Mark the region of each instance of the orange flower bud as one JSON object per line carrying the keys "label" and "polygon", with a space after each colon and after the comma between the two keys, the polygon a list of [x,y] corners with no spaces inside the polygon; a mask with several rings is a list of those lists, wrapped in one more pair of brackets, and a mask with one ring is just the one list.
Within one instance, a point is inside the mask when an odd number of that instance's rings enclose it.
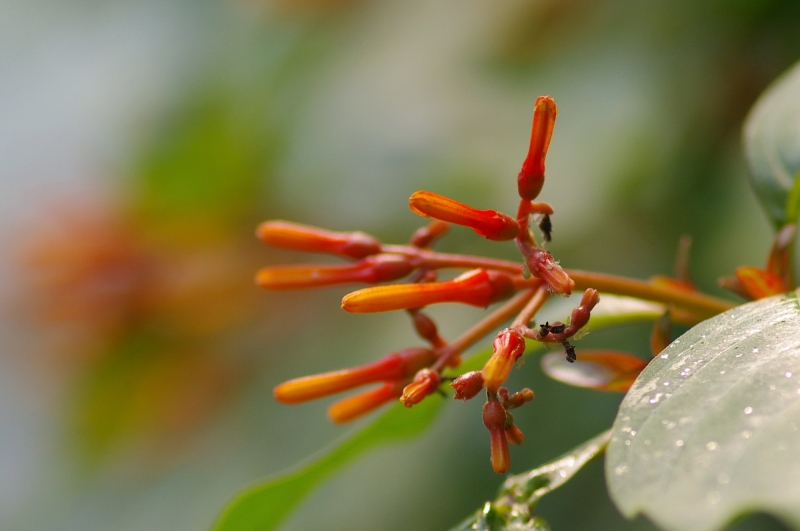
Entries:
{"label": "orange flower bud", "polygon": [[377,408],[386,403],[397,399],[401,394],[403,385],[399,382],[387,382],[381,387],[352,396],[336,402],[329,407],[328,411],[328,415],[331,420],[336,423],[345,423],[355,419]]}
{"label": "orange flower bud", "polygon": [[374,256],[370,256],[354,264],[342,265],[319,265],[279,266],[263,268],[257,272],[256,282],[261,288],[276,290],[311,288],[357,282],[366,283],[376,283],[396,280],[410,274],[414,268],[407,257],[387,253]]}
{"label": "orange flower bud", "polygon": [[735,275],[745,292],[753,299],[759,299],[783,293],[786,291],[783,279],[774,273],[750,266],[742,266],[735,269]]}
{"label": "orange flower bud", "polygon": [[519,429],[516,425],[512,424],[505,428],[505,435],[508,443],[515,445],[521,445],[524,440],[524,434]]}
{"label": "orange flower bud", "polygon": [[431,304],[447,302],[458,302],[480,307],[485,307],[494,302],[505,299],[514,292],[513,280],[508,274],[478,269],[466,273],[450,281],[419,284],[402,284],[367,288],[353,292],[345,296],[342,301],[342,308],[349,312],[360,313],[370,313],[422,307]]}
{"label": "orange flower bud", "polygon": [[490,433],[491,447],[491,461],[493,469],[497,473],[505,473],[510,467],[510,457],[505,430],[506,426],[507,414],[503,406],[495,399],[490,398],[483,407],[483,423]]}
{"label": "orange flower bud", "polygon": [[318,253],[332,254],[350,258],[359,259],[382,252],[380,241],[371,236],[362,232],[335,232],[315,227],[279,220],[271,220],[259,225],[256,232],[257,237],[263,242],[274,247]]}
{"label": "orange flower bud", "polygon": [[410,348],[387,356],[373,363],[351,368],[298,378],[280,384],[274,390],[274,397],[280,402],[287,404],[298,403],[323,397],[374,382],[404,379],[416,373],[419,369],[429,366],[435,361],[436,357],[432,350],[421,348]]}
{"label": "orange flower bud", "polygon": [[481,371],[472,371],[463,374],[458,377],[450,384],[455,390],[454,399],[460,399],[465,401],[470,399],[477,395],[484,387],[484,383],[483,376]]}
{"label": "orange flower bud", "polygon": [[534,111],[531,138],[527,157],[518,176],[518,191],[521,198],[525,200],[533,200],[539,195],[544,183],[545,159],[551,138],[557,113],[557,108],[553,99],[549,96],[542,96],[536,99]]}
{"label": "orange flower bud", "polygon": [[565,331],[569,336],[573,335],[587,324],[589,320],[591,311],[599,301],[599,295],[596,289],[588,288],[583,295],[580,305],[572,311],[569,325]]}
{"label": "orange flower bud", "polygon": [[423,227],[415,231],[411,238],[411,244],[416,247],[423,248],[430,247],[435,240],[446,234],[449,230],[449,224],[443,221],[435,220],[425,227]]}
{"label": "orange flower bud", "polygon": [[504,383],[510,374],[514,364],[522,355],[525,349],[525,340],[521,333],[511,328],[507,328],[498,333],[493,343],[493,354],[484,366],[482,370],[482,374],[484,382],[484,386],[488,389],[495,391]]}
{"label": "orange flower bud", "polygon": [[551,254],[547,251],[540,249],[529,248],[527,253],[523,253],[529,270],[533,275],[545,281],[553,293],[569,296],[576,283],[569,276],[553,258]]}
{"label": "orange flower bud", "polygon": [[413,381],[404,388],[400,401],[404,403],[406,407],[410,407],[421,402],[424,398],[438,389],[441,380],[438,372],[425,368],[417,372]]}
{"label": "orange flower bud", "polygon": [[517,408],[521,406],[525,403],[530,401],[534,399],[534,393],[530,388],[525,388],[520,391],[515,393],[509,397],[505,405],[509,408]]}
{"label": "orange flower bud", "polygon": [[464,226],[471,228],[478,234],[490,240],[501,241],[514,239],[519,232],[519,226],[513,218],[492,210],[479,210],[444,196],[427,191],[417,191],[411,195],[409,202],[410,209],[418,215]]}

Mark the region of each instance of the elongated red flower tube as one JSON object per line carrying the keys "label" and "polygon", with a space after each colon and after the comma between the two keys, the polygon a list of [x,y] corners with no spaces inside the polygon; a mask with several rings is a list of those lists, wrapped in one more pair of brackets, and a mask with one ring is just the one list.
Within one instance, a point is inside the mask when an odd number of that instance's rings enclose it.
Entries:
{"label": "elongated red flower tube", "polygon": [[328,415],[331,420],[336,423],[345,423],[355,419],[377,408],[386,403],[397,399],[402,393],[403,383],[395,381],[393,382],[387,382],[380,387],[341,400],[331,405],[328,410]]}
{"label": "elongated red flower tube", "polygon": [[370,255],[378,254],[381,250],[381,244],[377,239],[363,232],[335,232],[311,226],[280,220],[272,220],[260,224],[257,229],[256,234],[261,241],[274,247],[317,253],[333,254],[349,258],[360,259]]}
{"label": "elongated red flower tube", "polygon": [[504,383],[509,376],[513,368],[514,364],[522,355],[525,349],[525,342],[524,338],[520,332],[510,328],[506,328],[498,333],[493,343],[493,354],[483,367],[482,372],[484,386],[488,389],[495,391]]}
{"label": "elongated red flower tube", "polygon": [[435,361],[436,357],[432,350],[421,348],[410,348],[387,356],[375,362],[360,366],[290,380],[279,385],[274,390],[274,395],[277,400],[285,404],[294,404],[323,397],[374,382],[404,379],[415,374],[421,369],[430,365]]}
{"label": "elongated red flower tube", "polygon": [[501,241],[514,239],[519,232],[519,226],[513,218],[493,210],[479,210],[444,196],[428,191],[417,191],[411,195],[409,202],[410,209],[415,213],[421,216],[465,226],[472,229],[478,234],[490,240]]}
{"label": "elongated red flower tube", "polygon": [[318,265],[276,266],[263,268],[256,274],[256,284],[263,288],[274,290],[301,289],[352,283],[367,283],[371,284],[396,280],[406,276],[412,272],[414,268],[409,259],[400,255],[384,254],[370,256],[354,264],[340,265]]}
{"label": "elongated red flower tube", "polygon": [[490,433],[491,451],[491,463],[493,468],[496,473],[505,473],[510,467],[511,463],[507,439],[505,431],[506,427],[507,415],[506,410],[496,398],[491,398],[483,405],[483,423]]}
{"label": "elongated red flower tube", "polygon": [[371,313],[423,307],[430,304],[449,302],[458,302],[480,307],[485,307],[492,303],[509,297],[514,291],[513,279],[508,274],[477,269],[466,273],[450,281],[418,284],[400,284],[367,288],[350,293],[342,299],[342,309],[355,313]]}
{"label": "elongated red flower tube", "polygon": [[544,184],[545,175],[545,160],[552,134],[557,113],[557,108],[554,100],[549,96],[540,96],[535,103],[531,136],[528,154],[518,176],[518,191],[521,198],[525,200],[534,200],[539,194]]}

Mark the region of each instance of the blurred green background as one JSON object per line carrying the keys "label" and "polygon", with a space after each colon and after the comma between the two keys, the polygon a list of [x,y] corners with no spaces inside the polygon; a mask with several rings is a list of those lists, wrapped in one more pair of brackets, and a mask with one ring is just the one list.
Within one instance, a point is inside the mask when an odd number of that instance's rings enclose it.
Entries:
{"label": "blurred green background", "polygon": [[[12,530],[206,530],[228,499],[243,485],[297,463],[353,428],[328,424],[325,401],[289,407],[275,404],[270,389],[286,378],[363,363],[417,342],[404,315],[346,315],[338,307],[346,288],[281,294],[258,292],[251,280],[258,266],[306,260],[298,254],[262,248],[251,235],[259,220],[281,218],[343,230],[364,230],[390,242],[403,242],[422,223],[406,207],[410,193],[424,187],[481,208],[513,211],[516,174],[526,152],[533,102],[540,93],[554,96],[560,111],[548,158],[548,181],[541,198],[555,206],[553,251],[565,266],[642,277],[670,273],[679,236],[694,236],[693,271],[700,287],[719,295],[714,281],[739,265],[764,263],[771,232],[747,184],[739,134],[744,115],[765,86],[800,57],[800,3],[793,0],[511,0],[506,2],[390,0],[251,0],[245,1],[7,0],[0,18],[0,213],[2,322],[0,332],[0,528]],[[493,496],[502,478],[492,473],[479,402],[450,404],[434,429],[414,443],[375,451],[316,491],[288,522],[285,529],[446,530]],[[558,455],[611,425],[620,397],[566,387],[546,379],[533,359],[514,375],[510,387],[532,386],[538,398],[515,417],[527,440],[512,452],[512,472],[524,471]],[[653,529],[645,520],[624,522],[608,500],[598,462],[538,507],[555,530]],[[647,326],[592,334],[577,345],[614,347],[647,356]],[[455,228],[439,248],[514,258],[513,244],[491,244]],[[450,305],[432,309],[446,338],[454,338],[482,313]],[[782,529],[765,515],[738,523],[733,529]]]}

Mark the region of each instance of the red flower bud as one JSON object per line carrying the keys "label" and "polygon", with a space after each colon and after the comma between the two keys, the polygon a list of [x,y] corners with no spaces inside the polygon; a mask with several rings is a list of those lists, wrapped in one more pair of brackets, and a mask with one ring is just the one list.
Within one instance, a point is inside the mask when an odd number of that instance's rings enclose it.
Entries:
{"label": "red flower bud", "polygon": [[553,99],[548,96],[542,96],[536,99],[534,111],[531,138],[527,157],[518,176],[518,191],[521,198],[525,200],[533,200],[539,195],[544,183],[545,159],[552,134],[557,113],[557,108]]}
{"label": "red flower bud", "polygon": [[498,333],[493,343],[493,354],[484,366],[482,370],[482,374],[484,382],[484,386],[488,389],[495,391],[504,383],[510,374],[514,364],[522,355],[525,349],[525,340],[521,333],[511,328],[507,328]]}
{"label": "red flower bud", "polygon": [[410,348],[387,356],[373,363],[341,370],[298,378],[280,384],[274,390],[274,396],[280,402],[287,404],[298,403],[323,397],[374,382],[404,379],[416,373],[419,369],[429,366],[435,361],[436,357],[432,350],[421,348]]}
{"label": "red flower bud", "polygon": [[553,293],[564,295],[570,295],[575,283],[554,259],[548,251],[530,248],[528,253],[524,253],[527,266],[531,274],[545,281]]}
{"label": "red flower bud", "polygon": [[402,394],[402,383],[396,382],[387,382],[381,387],[352,396],[336,402],[329,407],[328,411],[328,415],[331,420],[336,423],[345,423],[355,419],[377,408],[386,403],[397,399]]}
{"label": "red flower bud", "polygon": [[460,399],[465,401],[470,399],[477,395],[484,387],[484,383],[483,376],[481,371],[472,371],[463,374],[458,377],[450,384],[455,390],[454,399]]}
{"label": "red flower bud", "polygon": [[430,247],[435,241],[449,231],[449,224],[443,221],[435,220],[426,226],[416,230],[411,239],[411,244],[416,247],[423,248]]}
{"label": "red flower bud", "polygon": [[525,403],[530,401],[534,399],[534,393],[530,388],[525,388],[520,391],[515,393],[509,397],[506,404],[505,404],[507,408],[517,408],[521,406]]}
{"label": "red flower bud", "polygon": [[391,254],[381,254],[374,256],[370,256],[354,264],[342,265],[319,265],[279,266],[262,268],[257,274],[256,282],[261,288],[276,290],[312,288],[358,282],[370,284],[395,280],[406,276],[412,272],[414,268],[407,257]]}
{"label": "red flower bud", "polygon": [[519,226],[513,218],[492,210],[479,210],[444,196],[427,191],[417,191],[410,197],[409,204],[411,210],[418,215],[464,226],[471,228],[478,234],[490,240],[501,241],[514,239],[519,231]]}
{"label": "red flower bud", "polygon": [[567,327],[569,336],[573,335],[587,324],[589,320],[591,311],[599,301],[599,295],[596,289],[588,288],[583,295],[580,305],[572,311],[569,327]]}
{"label": "red flower bud", "polygon": [[506,426],[507,414],[503,406],[495,399],[488,400],[483,407],[483,423],[490,433],[491,447],[491,461],[493,469],[497,473],[505,473],[510,467],[510,456],[505,432]]}
{"label": "red flower bud", "polygon": [[279,220],[272,220],[260,224],[256,233],[257,237],[266,244],[276,247],[318,253],[332,254],[350,258],[359,259],[382,252],[380,241],[371,236],[362,232],[335,232],[315,227]]}
{"label": "red flower bud", "polygon": [[441,381],[438,372],[426,368],[419,370],[412,382],[404,388],[400,401],[404,403],[406,407],[410,407],[421,402],[424,398],[437,390]]}
{"label": "red flower bud", "polygon": [[480,307],[485,307],[494,302],[505,299],[514,292],[513,280],[508,274],[478,269],[466,273],[450,281],[419,284],[402,284],[369,288],[356,291],[345,296],[342,301],[342,308],[349,312],[366,313],[418,308],[431,304],[447,302],[459,302]]}

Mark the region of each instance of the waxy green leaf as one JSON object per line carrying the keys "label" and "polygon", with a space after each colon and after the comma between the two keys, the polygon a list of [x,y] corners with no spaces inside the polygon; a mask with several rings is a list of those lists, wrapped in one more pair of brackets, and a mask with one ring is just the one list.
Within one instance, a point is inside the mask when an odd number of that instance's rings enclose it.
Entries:
{"label": "waxy green leaf", "polygon": [[798,206],[800,194],[795,186],[800,170],[800,63],[798,63],[771,85],[759,99],[749,114],[744,127],[744,145],[751,172],[750,182],[758,198],[775,228],[778,229],[787,223],[795,221],[799,211]]}
{"label": "waxy green leaf", "polygon": [[275,529],[314,488],[333,473],[364,452],[382,444],[399,441],[415,436],[430,426],[443,405],[443,400],[433,396],[410,409],[405,408],[398,403],[360,431],[295,470],[247,488],[233,499],[224,510],[213,528],[214,531],[266,531]]}
{"label": "waxy green leaf", "polygon": [[612,499],[623,514],[629,517],[642,513],[666,530],[710,531],[720,529],[743,513],[757,511],[769,513],[800,530],[800,322],[800,304],[795,293],[758,301],[736,308],[697,325],[666,348],[643,371],[623,401],[613,427],[613,435],[607,451],[606,476]]}

